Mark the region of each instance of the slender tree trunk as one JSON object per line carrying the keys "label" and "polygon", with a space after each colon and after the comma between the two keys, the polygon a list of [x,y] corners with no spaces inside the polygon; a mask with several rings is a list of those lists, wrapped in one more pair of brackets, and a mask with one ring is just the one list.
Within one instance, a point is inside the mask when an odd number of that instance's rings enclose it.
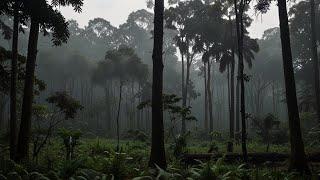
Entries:
{"label": "slender tree trunk", "polygon": [[269,152],[270,142],[270,134],[268,130],[267,133],[267,147],[266,152]]}
{"label": "slender tree trunk", "polygon": [[[227,151],[229,152],[233,152],[233,146],[234,130],[234,126],[233,111],[235,111],[231,108],[234,108],[232,104],[231,96],[232,96],[231,88],[232,80],[231,81],[232,76],[230,72],[230,65],[233,66],[230,64],[228,64],[228,85],[227,83],[228,89],[228,98],[229,122],[229,138]],[[232,70],[232,67],[231,68]]]}
{"label": "slender tree trunk", "polygon": [[5,121],[4,122],[5,117],[4,119],[5,107],[5,95],[1,93],[0,94],[0,131],[1,131],[3,130],[2,126],[3,128],[2,124],[3,125]]}
{"label": "slender tree trunk", "polygon": [[162,59],[163,51],[163,28],[164,22],[163,18],[164,14],[164,0],[156,0],[154,10],[154,38],[153,57],[152,55],[153,61],[153,72],[152,95],[152,138],[151,151],[149,163],[149,166],[153,167],[157,165],[165,170],[167,165],[166,160],[164,142],[164,134],[163,111],[163,104],[162,100],[163,92],[163,57]]}
{"label": "slender tree trunk", "polygon": [[[247,152],[247,147],[246,143],[247,137],[246,122],[246,118],[245,99],[245,87],[244,80],[245,76],[244,71],[243,52],[243,43],[244,31],[243,18],[242,20],[243,15],[240,16],[241,33],[240,40],[241,38],[240,48],[238,49],[241,49],[240,56],[240,64],[241,90],[241,105],[240,109],[241,111],[241,115],[242,141],[242,150],[244,161],[246,162],[248,161]],[[242,15],[243,13],[244,6],[241,11]]]}
{"label": "slender tree trunk", "polygon": [[205,112],[204,119],[205,117],[204,122],[204,127],[207,132],[209,128],[207,127],[209,127],[208,116],[208,98],[207,83],[208,82],[207,79],[207,65],[204,61],[204,76],[205,92],[205,96],[204,109],[205,107],[204,114]]}
{"label": "slender tree trunk", "polygon": [[241,134],[242,144],[242,148],[243,158],[246,163],[248,160],[246,144],[246,122],[245,101],[244,80],[244,73],[243,52],[243,38],[244,34],[243,15],[244,6],[245,6],[244,0],[241,0],[239,11],[238,9],[236,0],[234,0],[234,4],[236,13],[236,27],[237,31],[238,47],[239,67],[240,72],[239,73],[238,81],[240,81],[241,93],[240,92],[241,104],[240,110],[241,114],[241,124],[242,130]]}
{"label": "slender tree trunk", "polygon": [[116,124],[117,122],[117,152],[121,151],[120,150],[120,125],[119,121],[121,108],[122,95],[122,91],[123,83],[124,82],[120,81],[119,96],[118,106],[117,115]]}
{"label": "slender tree trunk", "polygon": [[320,124],[320,94],[319,75],[319,67],[317,49],[317,44],[316,40],[317,38],[316,29],[316,25],[315,6],[315,2],[314,0],[310,0],[310,8],[311,14],[310,12],[311,20],[311,44],[312,58],[314,70],[315,91],[316,101],[316,107],[317,111],[318,121]]}
{"label": "slender tree trunk", "polygon": [[[230,117],[231,111],[231,98],[230,95],[231,97],[230,83],[231,85],[230,80],[231,80],[230,77],[230,64],[227,64],[227,93],[228,105],[229,121],[229,127],[232,125],[231,124],[231,115]],[[230,128],[229,129],[229,133],[231,132],[230,129]]]}
{"label": "slender tree trunk", "polygon": [[[135,107],[133,108],[137,111],[136,115],[137,115],[136,117],[139,131],[140,130],[142,130],[142,126],[141,121],[142,123],[141,118],[141,110],[140,110]],[[141,90],[141,84],[142,83],[138,82],[138,91],[140,94]],[[141,102],[141,96],[139,96],[138,99],[138,106]]]}
{"label": "slender tree trunk", "polygon": [[133,128],[137,129],[139,128],[139,124],[136,118],[135,111],[135,107],[134,109],[135,104],[135,100],[134,87],[134,80],[132,80],[131,89],[131,95],[132,97],[130,110],[130,112],[131,110],[130,115],[132,119],[132,121],[134,124]]}
{"label": "slender tree trunk", "polygon": [[277,115],[276,112],[276,106],[275,97],[275,93],[274,80],[272,83],[272,95],[273,109],[273,114],[276,115]]}
{"label": "slender tree trunk", "polygon": [[19,161],[28,159],[29,149],[29,145],[31,133],[31,122],[32,110],[34,83],[34,78],[36,62],[37,52],[37,47],[39,31],[39,23],[31,17],[31,24],[29,37],[26,70],[23,100],[21,121],[19,135],[17,151],[17,160]]}
{"label": "slender tree trunk", "polygon": [[13,34],[12,52],[11,73],[11,77],[10,98],[10,158],[14,160],[15,158],[16,153],[17,133],[17,104],[16,106],[17,98],[17,68],[18,52],[18,48],[19,28],[19,2],[16,0],[14,6],[14,13]]}
{"label": "slender tree trunk", "polygon": [[[235,125],[234,113],[235,109],[234,104],[235,106],[234,99],[234,80],[235,64],[235,58],[234,47],[232,50],[232,54],[231,71],[231,76],[230,85],[231,83],[230,92],[231,90],[230,99],[231,99],[230,102],[231,103],[230,108],[231,109],[230,116],[230,134],[231,142],[233,145],[234,139],[234,123]],[[232,150],[233,152],[233,147]]]}
{"label": "slender tree trunk", "polygon": [[278,5],[280,26],[280,30],[282,49],[283,63],[285,82],[286,94],[286,98],[288,111],[290,136],[291,150],[290,165],[289,169],[300,172],[304,172],[309,173],[309,168],[307,164],[304,146],[301,133],[299,112],[297,102],[296,90],[294,72],[293,67],[290,37],[286,4],[286,0],[278,0]]}
{"label": "slender tree trunk", "polygon": [[109,103],[106,103],[107,108],[107,112],[106,127],[107,130],[112,129],[112,125],[111,121],[112,117],[111,112],[111,103],[110,105],[111,99],[111,91],[109,90],[112,90],[112,86],[111,88],[110,85],[107,85],[106,92],[107,99]]}
{"label": "slender tree trunk", "polygon": [[236,102],[235,115],[236,119],[235,117],[236,123],[236,132],[239,133],[240,131],[240,107],[239,109],[240,105],[240,92],[239,77],[239,63],[238,66],[237,78],[236,83]]}
{"label": "slender tree trunk", "polygon": [[[182,51],[180,51],[181,57],[181,67],[182,77],[181,75],[182,80],[181,78],[182,84],[181,90],[182,96],[182,107],[184,107],[185,99],[185,69],[184,54],[183,55]],[[184,116],[183,118],[182,116],[182,124],[181,129],[182,133],[185,126]]]}
{"label": "slender tree trunk", "polygon": [[[190,60],[191,62],[189,53],[186,54],[188,54],[187,57],[187,61],[186,78],[184,90],[183,103],[183,108],[186,108],[187,104],[188,90],[190,78],[190,67],[191,65]],[[186,125],[185,116],[183,116],[182,119],[182,126],[181,133],[184,134],[186,133]]]}
{"label": "slender tree trunk", "polygon": [[[234,96],[234,80],[235,62],[235,58],[234,45],[231,50],[232,59],[230,65],[231,72],[230,73],[230,82],[228,79],[228,84],[230,91],[228,95],[229,97],[229,104],[230,102],[229,109],[230,107],[229,112],[230,120],[229,125],[230,137],[229,135],[230,141],[228,147],[229,152],[233,152],[234,134]],[[230,16],[229,18],[230,24],[230,34],[233,41],[234,38],[233,31],[233,27]]]}
{"label": "slender tree trunk", "polygon": [[208,60],[207,65],[207,71],[208,75],[207,78],[208,79],[207,84],[207,92],[208,96],[209,112],[209,127],[210,125],[209,129],[211,133],[213,130],[213,108],[212,99],[211,82],[211,65],[210,60]]}

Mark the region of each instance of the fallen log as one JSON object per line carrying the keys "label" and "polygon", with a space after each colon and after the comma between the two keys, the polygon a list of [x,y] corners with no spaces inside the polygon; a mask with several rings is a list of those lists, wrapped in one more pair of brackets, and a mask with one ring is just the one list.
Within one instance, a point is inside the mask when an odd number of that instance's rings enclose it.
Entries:
{"label": "fallen log", "polygon": [[[216,161],[222,157],[224,161],[228,163],[237,163],[242,161],[243,157],[241,153],[228,153],[224,154],[218,153],[220,154],[212,153],[207,153],[205,154],[184,154],[182,160],[185,163],[190,165],[199,163],[199,161],[203,162],[210,161]],[[254,164],[263,164],[267,162],[271,163],[282,162],[283,162],[289,159],[290,155],[289,154],[279,153],[248,153],[248,159],[249,163]],[[320,162],[320,152],[309,154],[307,156],[308,161],[313,162]]]}

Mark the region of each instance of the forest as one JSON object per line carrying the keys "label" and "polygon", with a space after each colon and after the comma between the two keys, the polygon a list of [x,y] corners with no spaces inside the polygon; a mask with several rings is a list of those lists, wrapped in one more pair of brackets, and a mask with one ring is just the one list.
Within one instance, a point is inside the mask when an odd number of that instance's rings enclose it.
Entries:
{"label": "forest", "polygon": [[[144,0],[144,7],[128,13],[125,21],[116,26],[108,18],[94,17],[83,26],[75,17],[66,15],[61,9],[68,8],[75,14],[86,14],[86,5],[96,3],[88,0],[0,0],[0,180],[215,180],[287,180],[320,179],[320,91],[319,68],[320,44],[320,0]],[[280,25],[266,28],[260,38],[252,36],[254,22],[270,12],[275,7]],[[117,0],[104,0],[112,3]]]}

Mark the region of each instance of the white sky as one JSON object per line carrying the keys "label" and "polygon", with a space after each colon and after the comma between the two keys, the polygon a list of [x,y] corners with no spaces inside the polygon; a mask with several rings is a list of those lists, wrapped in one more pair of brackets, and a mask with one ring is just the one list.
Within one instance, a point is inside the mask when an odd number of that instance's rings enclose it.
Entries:
{"label": "white sky", "polygon": [[[84,0],[83,12],[79,14],[73,12],[72,8],[65,8],[61,9],[62,13],[65,15],[66,19],[73,19],[77,20],[81,27],[86,26],[89,20],[94,18],[99,17],[103,18],[109,21],[114,25],[117,26],[125,22],[127,18],[130,13],[139,9],[146,8],[146,0]],[[250,11],[249,13],[254,20],[249,30],[252,37],[256,38],[260,38],[265,30],[269,28],[274,27],[279,25],[278,18],[277,9],[274,4],[271,9],[267,14],[263,15],[256,15],[254,11]]]}

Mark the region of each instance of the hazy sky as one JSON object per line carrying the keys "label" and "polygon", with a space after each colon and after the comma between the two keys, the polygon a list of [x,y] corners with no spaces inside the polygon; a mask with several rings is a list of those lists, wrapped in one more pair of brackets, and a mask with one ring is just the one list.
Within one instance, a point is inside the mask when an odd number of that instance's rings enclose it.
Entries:
{"label": "hazy sky", "polygon": [[[73,19],[77,20],[81,27],[87,25],[89,20],[94,18],[99,17],[103,18],[109,21],[116,26],[125,22],[128,16],[131,12],[139,9],[146,8],[146,0],[84,0],[84,4],[83,11],[81,14],[74,13],[71,8],[65,8],[61,9],[63,13],[67,19]],[[266,14],[261,16],[262,15],[256,15],[253,10],[249,13],[254,20],[254,22],[249,30],[252,37],[260,38],[265,30],[271,27],[279,26],[278,19],[277,10],[276,6],[273,6],[270,11]]]}

